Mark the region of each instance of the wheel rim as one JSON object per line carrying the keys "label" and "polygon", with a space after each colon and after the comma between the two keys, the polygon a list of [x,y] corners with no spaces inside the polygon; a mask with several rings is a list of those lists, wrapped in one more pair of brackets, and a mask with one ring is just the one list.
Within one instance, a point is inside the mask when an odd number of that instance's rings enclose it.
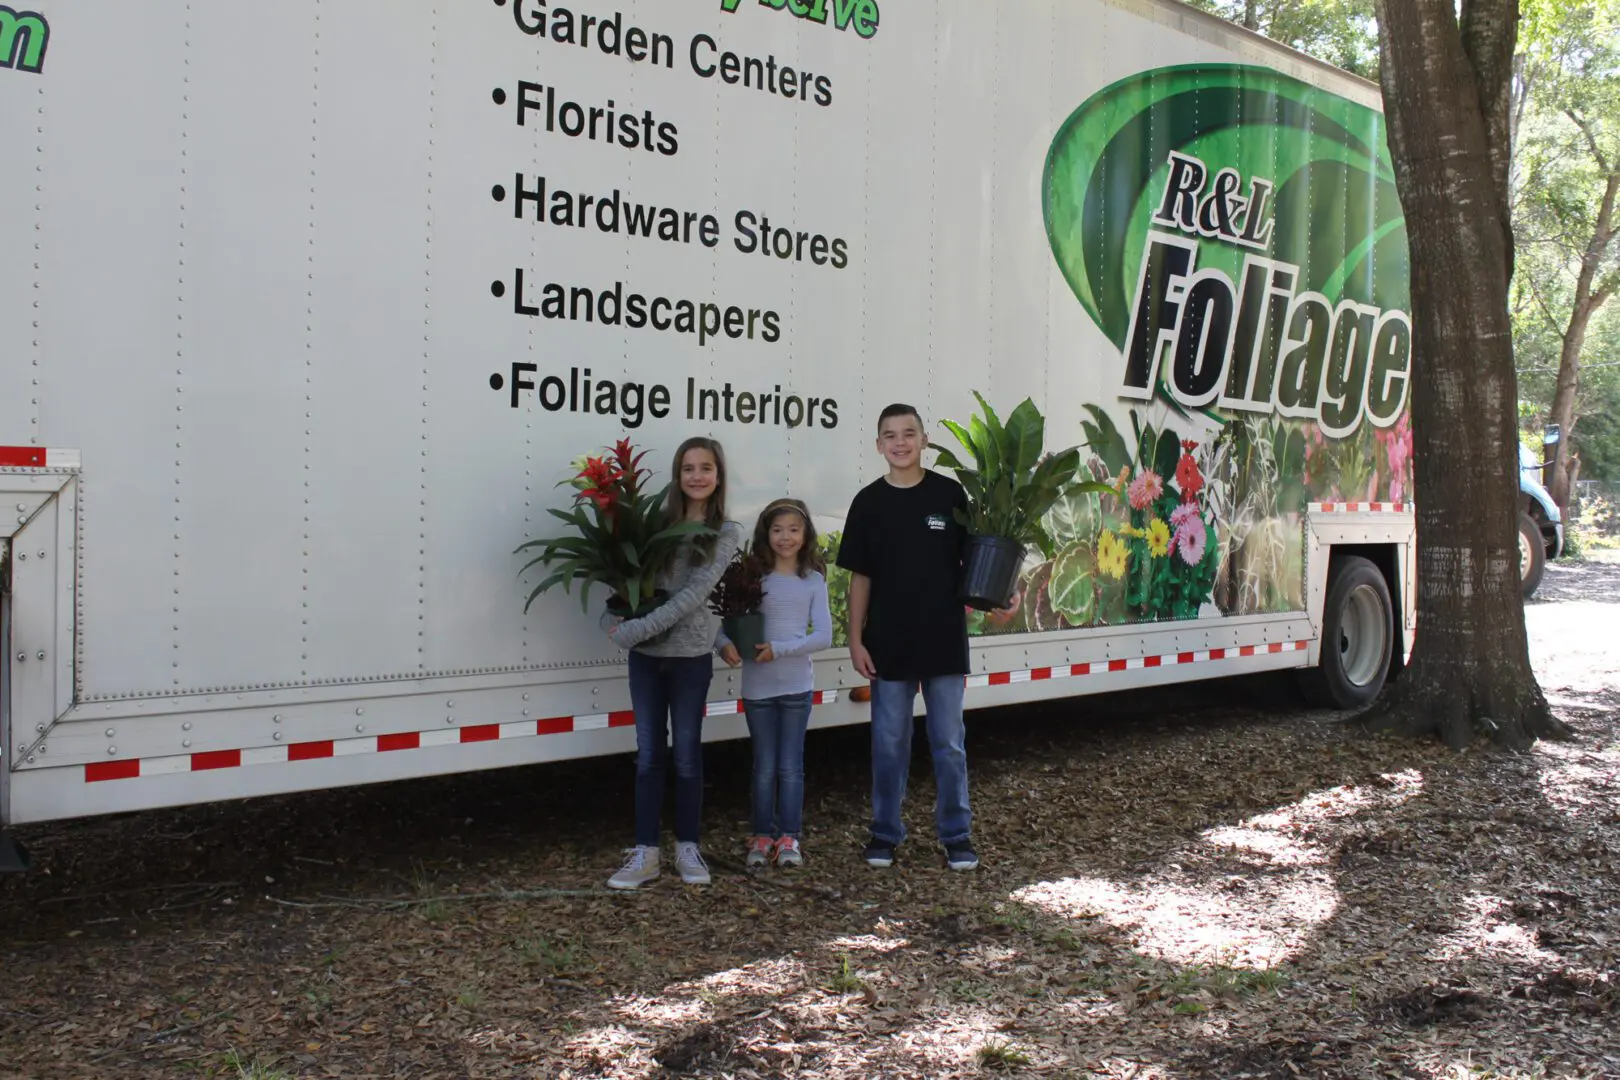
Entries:
{"label": "wheel rim", "polygon": [[1534,555],[1529,540],[1522,529],[1519,534],[1520,567],[1521,581],[1527,579],[1532,571],[1534,563]]}
{"label": "wheel rim", "polygon": [[1387,614],[1378,592],[1370,585],[1362,584],[1355,587],[1348,596],[1340,628],[1341,667],[1347,680],[1354,685],[1365,686],[1377,677],[1388,649],[1390,632]]}

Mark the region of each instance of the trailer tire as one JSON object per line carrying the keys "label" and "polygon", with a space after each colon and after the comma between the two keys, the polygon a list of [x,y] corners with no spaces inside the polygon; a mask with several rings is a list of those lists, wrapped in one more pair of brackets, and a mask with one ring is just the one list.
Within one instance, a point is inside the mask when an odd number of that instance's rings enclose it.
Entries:
{"label": "trailer tire", "polygon": [[1518,522],[1518,535],[1522,597],[1528,601],[1538,589],[1544,574],[1547,557],[1546,543],[1536,522],[1527,514],[1521,512]]}
{"label": "trailer tire", "polygon": [[1345,556],[1332,559],[1327,597],[1324,605],[1322,645],[1318,666],[1301,671],[1301,687],[1311,704],[1322,708],[1355,709],[1371,703],[1383,689],[1391,664],[1395,639],[1394,611],[1388,584],[1376,564],[1360,556]]}

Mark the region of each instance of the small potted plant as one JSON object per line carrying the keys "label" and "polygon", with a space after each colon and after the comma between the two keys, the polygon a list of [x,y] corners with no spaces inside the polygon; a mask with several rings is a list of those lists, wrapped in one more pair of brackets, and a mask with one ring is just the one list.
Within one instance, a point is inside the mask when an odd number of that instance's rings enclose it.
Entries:
{"label": "small potted plant", "polygon": [[763,569],[758,560],[749,554],[739,551],[722,574],[709,598],[709,609],[721,617],[724,632],[743,657],[753,660],[758,646],[767,642],[764,615],[760,610],[763,600]]}
{"label": "small potted plant", "polygon": [[970,532],[960,593],[963,603],[978,610],[1003,609],[1010,603],[1028,547],[1041,541],[1041,518],[1065,492],[1119,492],[1114,485],[1096,481],[1074,481],[1080,466],[1078,447],[1044,454],[1044,419],[1030,398],[1020,403],[1003,424],[991,406],[975,391],[983,415],[973,417],[967,427],[949,420],[942,421],[972,459],[967,465],[948,449],[931,443],[940,466],[953,470],[968,495],[967,513],[957,510],[958,521]]}
{"label": "small potted plant", "polygon": [[532,590],[525,605],[525,612],[541,594],[560,584],[569,592],[574,581],[582,581],[581,606],[587,608],[590,589],[598,583],[609,588],[608,610],[627,618],[639,617],[656,608],[666,598],[656,587],[657,576],[684,540],[714,532],[701,522],[668,523],[665,508],[667,488],[649,492],[645,486],[652,473],[640,465],[647,452],[637,453],[628,439],[621,440],[601,456],[575,460],[576,475],[558,484],[575,488],[573,505],[567,510],[551,509],[547,512],[571,526],[572,532],[563,536],[529,541],[516,550],[538,549],[535,557],[523,567],[523,572],[539,564],[552,571]]}

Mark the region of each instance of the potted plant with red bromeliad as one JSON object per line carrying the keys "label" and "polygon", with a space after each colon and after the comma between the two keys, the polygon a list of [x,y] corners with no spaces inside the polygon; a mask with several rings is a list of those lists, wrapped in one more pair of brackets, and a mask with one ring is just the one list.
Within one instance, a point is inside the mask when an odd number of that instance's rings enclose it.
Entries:
{"label": "potted plant with red bromeliad", "polygon": [[577,474],[559,484],[574,487],[574,505],[566,511],[552,508],[547,512],[572,527],[572,534],[526,542],[516,550],[539,549],[522,572],[541,564],[552,572],[530,592],[524,611],[543,593],[560,584],[570,593],[573,581],[582,581],[581,606],[586,609],[591,586],[600,583],[609,588],[608,611],[626,618],[643,616],[667,599],[656,587],[656,578],[683,541],[715,532],[702,522],[669,522],[665,508],[668,486],[650,493],[645,486],[652,473],[640,464],[648,451],[637,453],[628,439],[621,439],[604,455],[577,459]]}
{"label": "potted plant with red bromeliad", "polygon": [[1113,485],[1091,480],[1075,482],[1080,463],[1078,447],[1049,454],[1043,453],[1044,419],[1030,398],[1020,403],[1003,424],[991,406],[975,391],[983,416],[974,416],[967,427],[949,420],[942,421],[972,458],[972,465],[965,464],[948,449],[930,443],[938,453],[938,465],[953,470],[967,493],[968,510],[956,512],[958,520],[969,532],[960,596],[965,605],[980,610],[999,610],[1010,603],[1028,547],[1042,542],[1042,517],[1063,494],[1071,492],[1119,493]]}
{"label": "potted plant with red bromeliad", "polygon": [[760,610],[764,595],[763,588],[764,572],[759,560],[749,553],[739,551],[728,565],[711,593],[708,603],[711,611],[720,616],[725,634],[741,655],[751,660],[755,657],[758,645],[766,644],[765,617]]}

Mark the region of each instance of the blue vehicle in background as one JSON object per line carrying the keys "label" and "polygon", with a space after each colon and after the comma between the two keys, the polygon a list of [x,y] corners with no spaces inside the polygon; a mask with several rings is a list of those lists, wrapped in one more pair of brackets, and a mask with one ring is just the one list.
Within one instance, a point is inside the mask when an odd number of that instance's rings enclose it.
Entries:
{"label": "blue vehicle in background", "polygon": [[[1521,444],[1519,450],[1519,480],[1521,503],[1518,527],[1522,594],[1525,599],[1531,598],[1538,588],[1544,574],[1546,562],[1561,556],[1564,543],[1564,528],[1560,509],[1541,480],[1547,461],[1538,461],[1532,451]],[[1549,429],[1544,441],[1550,451],[1559,438],[1557,429]]]}

